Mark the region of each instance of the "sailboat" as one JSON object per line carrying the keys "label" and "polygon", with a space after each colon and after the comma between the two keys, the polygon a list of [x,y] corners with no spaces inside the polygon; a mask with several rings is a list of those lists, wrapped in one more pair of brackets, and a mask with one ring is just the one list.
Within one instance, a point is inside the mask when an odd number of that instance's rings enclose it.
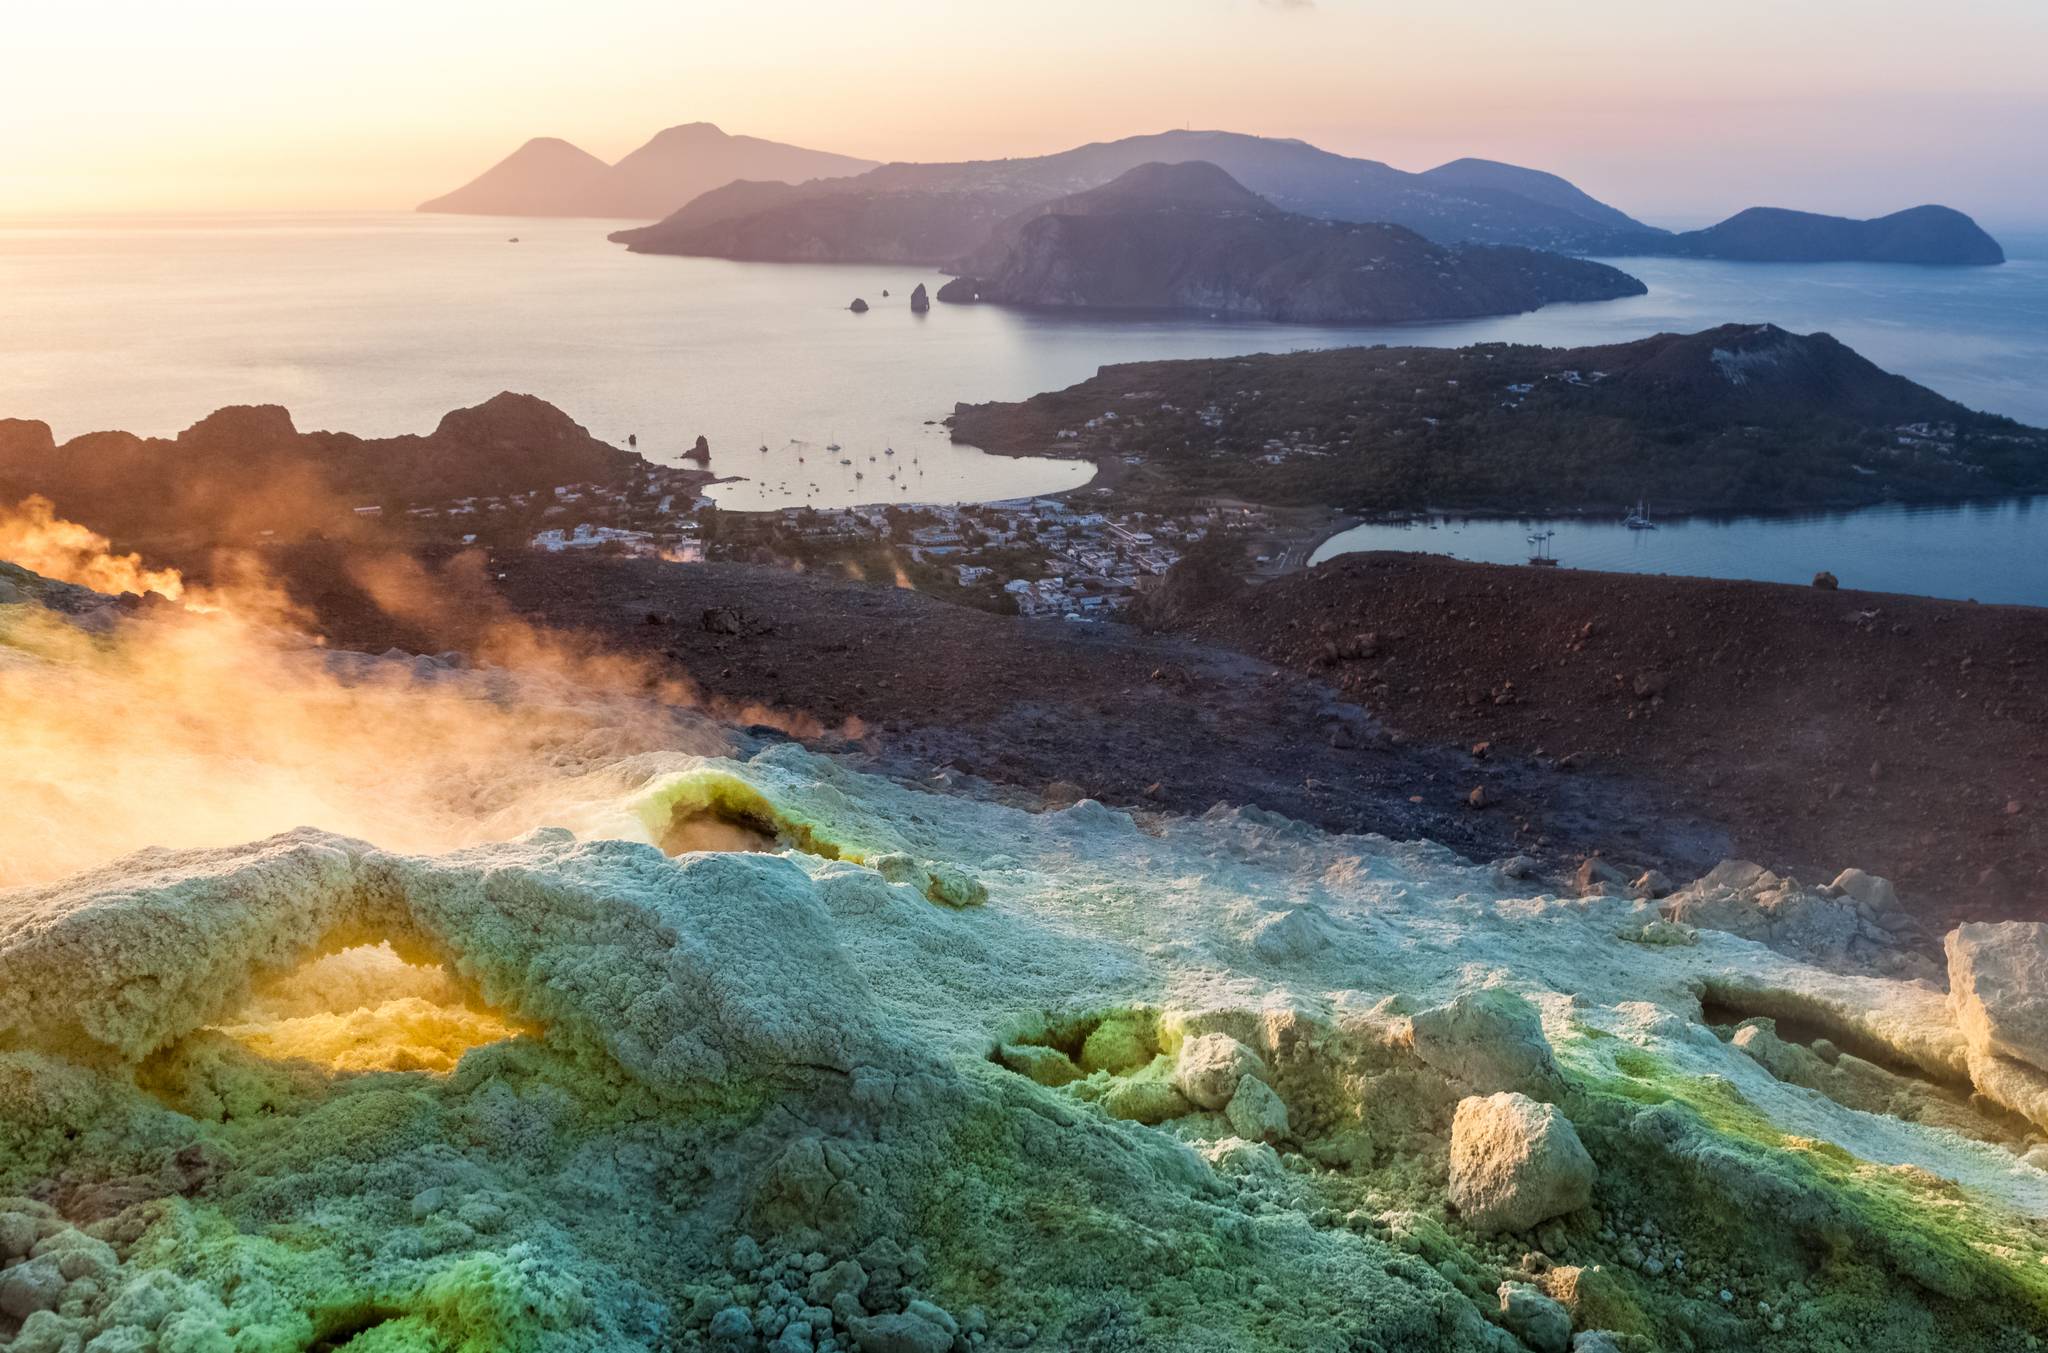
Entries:
{"label": "sailboat", "polygon": [[1559,562],[1550,551],[1549,542],[1556,532],[1552,530],[1531,534],[1527,538],[1534,551],[1527,561],[1531,566],[1557,566]]}
{"label": "sailboat", "polygon": [[1650,520],[1645,500],[1639,499],[1638,504],[1623,520],[1624,526],[1632,530],[1650,530],[1657,529],[1655,523]]}

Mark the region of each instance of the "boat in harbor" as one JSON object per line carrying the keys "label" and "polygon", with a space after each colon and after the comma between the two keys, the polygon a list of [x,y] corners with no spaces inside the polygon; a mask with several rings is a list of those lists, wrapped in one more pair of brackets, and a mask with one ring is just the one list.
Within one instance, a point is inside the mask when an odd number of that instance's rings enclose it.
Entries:
{"label": "boat in harbor", "polygon": [[1650,518],[1645,500],[1639,499],[1638,504],[1623,518],[1623,525],[1630,530],[1653,530],[1658,528]]}

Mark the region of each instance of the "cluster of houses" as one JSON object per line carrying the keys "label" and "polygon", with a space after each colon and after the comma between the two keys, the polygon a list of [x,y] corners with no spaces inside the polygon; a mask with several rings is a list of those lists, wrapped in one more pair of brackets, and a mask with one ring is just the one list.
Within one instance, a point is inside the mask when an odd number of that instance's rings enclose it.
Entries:
{"label": "cluster of houses", "polygon": [[901,508],[783,509],[781,528],[809,540],[891,541],[915,563],[948,567],[956,584],[965,589],[998,588],[1022,615],[1075,619],[1107,618],[1128,605],[1143,579],[1164,574],[1189,546],[1214,531],[1263,527],[1265,514],[1256,509],[1215,507],[1179,516],[1098,511],[1059,499],[1039,498],[987,504],[923,507],[908,515]]}
{"label": "cluster of houses", "polygon": [[[760,539],[759,526],[770,525],[773,535],[823,548],[887,543],[910,561],[943,570],[960,588],[1007,600],[1019,614],[1078,620],[1108,618],[1128,605],[1143,579],[1163,575],[1190,546],[1214,532],[1258,531],[1268,524],[1258,508],[1216,505],[1177,515],[1107,511],[1060,499],[1037,498],[987,504],[899,507],[785,508],[747,534]],[[704,559],[705,543],[696,514],[704,505],[693,493],[665,492],[662,484],[630,486],[572,485],[495,504],[533,511],[538,498],[542,519],[560,521],[530,536],[530,548],[553,553],[590,550],[677,560]],[[491,510],[492,504],[457,505],[441,511]]]}

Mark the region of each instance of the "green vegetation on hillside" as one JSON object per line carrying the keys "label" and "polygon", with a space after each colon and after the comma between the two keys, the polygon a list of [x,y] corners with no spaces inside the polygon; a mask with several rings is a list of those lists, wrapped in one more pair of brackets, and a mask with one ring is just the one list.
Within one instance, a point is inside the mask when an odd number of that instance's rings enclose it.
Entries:
{"label": "green vegetation on hillside", "polygon": [[1785,510],[1897,500],[1951,499],[2048,490],[2048,432],[1972,411],[1873,365],[1827,335],[1797,336],[1769,326],[1729,326],[1693,335],[1662,335],[1628,344],[1572,350],[1498,344],[1451,349],[1379,347],[1115,366],[1078,385],[1013,404],[962,405],[953,419],[954,439],[1000,452],[1105,457],[1122,473],[1118,488],[1133,499],[1163,504],[1213,498],[1371,510],[1608,510],[1647,496],[1662,511]]}

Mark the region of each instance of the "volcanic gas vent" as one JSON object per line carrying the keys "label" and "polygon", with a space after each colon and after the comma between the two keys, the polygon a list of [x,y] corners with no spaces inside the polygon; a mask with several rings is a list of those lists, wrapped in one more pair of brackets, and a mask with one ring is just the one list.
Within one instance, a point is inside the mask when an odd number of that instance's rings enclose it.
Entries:
{"label": "volcanic gas vent", "polygon": [[784,813],[754,786],[728,773],[706,769],[679,774],[651,791],[641,811],[651,838],[666,855],[676,856],[694,852],[744,852],[775,853],[794,850],[829,860],[849,858],[836,843],[823,839],[808,824]]}
{"label": "volcanic gas vent", "polygon": [[286,978],[267,984],[245,1007],[217,1023],[217,1031],[261,1056],[279,1061],[305,1061],[337,1071],[419,1071],[444,1074],[452,1070],[467,1050],[517,1035],[522,1028],[486,1006],[439,965],[409,963],[387,944],[356,946],[306,964]]}

